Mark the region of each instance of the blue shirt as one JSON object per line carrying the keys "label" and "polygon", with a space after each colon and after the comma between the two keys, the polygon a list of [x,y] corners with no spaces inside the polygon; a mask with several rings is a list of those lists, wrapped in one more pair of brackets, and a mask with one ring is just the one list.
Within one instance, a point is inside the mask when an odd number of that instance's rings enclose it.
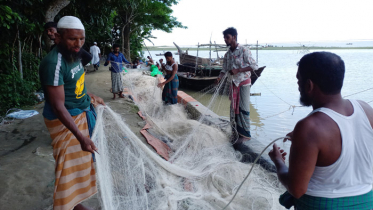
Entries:
{"label": "blue shirt", "polygon": [[130,62],[126,60],[126,59],[123,54],[119,52],[117,57],[112,51],[111,54],[110,52],[106,60],[111,62],[111,66],[112,68],[110,69],[112,72],[119,73],[123,71],[122,68],[122,64],[123,62],[129,64]]}

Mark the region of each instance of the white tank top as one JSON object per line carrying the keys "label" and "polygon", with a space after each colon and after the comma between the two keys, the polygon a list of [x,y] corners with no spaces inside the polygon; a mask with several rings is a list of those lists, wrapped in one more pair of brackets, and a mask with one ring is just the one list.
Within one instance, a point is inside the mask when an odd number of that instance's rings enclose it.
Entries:
{"label": "white tank top", "polygon": [[168,71],[173,71],[173,67],[172,69],[173,65],[175,65],[175,64],[174,62],[171,66],[167,64],[165,65],[165,69]]}
{"label": "white tank top", "polygon": [[337,161],[330,166],[322,167],[316,167],[309,183],[306,194],[311,196],[331,198],[362,195],[372,190],[373,178],[373,130],[368,118],[360,104],[355,100],[350,100],[354,110],[353,114],[349,116],[345,116],[327,108],[320,108],[315,110],[311,113],[320,112],[324,113],[334,120],[339,127],[342,140],[342,149],[341,154]]}

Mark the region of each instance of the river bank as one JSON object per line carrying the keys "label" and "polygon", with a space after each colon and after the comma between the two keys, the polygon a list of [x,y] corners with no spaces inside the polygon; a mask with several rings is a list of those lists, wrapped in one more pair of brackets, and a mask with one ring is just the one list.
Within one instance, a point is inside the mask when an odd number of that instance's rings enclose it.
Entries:
{"label": "river bank", "polygon": [[[52,210],[54,182],[54,169],[55,163],[52,154],[51,140],[47,129],[46,129],[42,115],[43,103],[28,108],[37,110],[40,114],[24,120],[15,120],[10,124],[0,127],[0,206],[10,209],[48,210]],[[102,97],[107,105],[109,106],[125,120],[130,129],[145,145],[153,150],[149,144],[145,143],[145,139],[141,136],[140,131],[144,124],[142,119],[137,115],[138,109],[136,105],[129,99],[120,99],[112,100],[110,90],[111,84],[110,73],[106,67],[100,67],[99,71],[87,73],[86,80],[87,90],[96,95]],[[100,193],[83,203],[97,210],[101,210]],[[269,173],[261,169],[256,173],[261,173],[261,177],[267,177],[273,182],[277,181],[273,173]],[[248,169],[241,171],[238,182],[243,178],[242,176],[247,173]],[[234,163],[246,168],[251,166],[237,162]],[[266,202],[260,202],[260,205],[268,206],[270,204]],[[278,186],[264,186],[269,189],[275,187],[278,191]],[[207,140],[207,136],[200,136],[200,138]],[[180,132],[185,132],[182,125]],[[190,123],[198,123],[191,120]],[[277,190],[275,194],[279,194]],[[251,187],[256,185],[250,185]]]}

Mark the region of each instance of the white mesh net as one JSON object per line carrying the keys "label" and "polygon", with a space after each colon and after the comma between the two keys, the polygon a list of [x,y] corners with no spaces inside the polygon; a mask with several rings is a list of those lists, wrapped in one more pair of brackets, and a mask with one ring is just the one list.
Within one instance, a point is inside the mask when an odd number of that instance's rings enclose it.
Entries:
{"label": "white mesh net", "polygon": [[[225,126],[219,126],[212,123],[205,124],[203,114],[198,121],[190,119],[183,105],[178,104],[169,106],[162,103],[161,98],[161,89],[156,87],[158,80],[153,77],[142,75],[141,71],[134,70],[124,76],[125,85],[129,88],[140,110],[152,127],[149,131],[164,142],[171,148],[170,161],[164,160],[132,132],[123,119],[108,107],[98,107],[97,112],[98,117],[93,139],[100,151],[100,155],[96,155],[98,180],[103,209],[108,210],[137,209],[149,209],[208,210],[223,209],[231,199],[253,164],[240,163],[241,154],[233,149],[230,140],[232,134],[229,123]],[[278,197],[284,190],[280,185],[275,174],[268,172],[259,166],[257,166],[227,209],[282,209],[278,203]],[[216,89],[209,104],[218,106],[219,91]]]}

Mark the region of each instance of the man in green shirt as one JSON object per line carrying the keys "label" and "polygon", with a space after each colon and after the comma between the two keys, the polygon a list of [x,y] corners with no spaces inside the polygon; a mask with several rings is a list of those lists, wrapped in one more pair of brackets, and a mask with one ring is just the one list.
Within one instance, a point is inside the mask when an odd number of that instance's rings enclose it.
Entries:
{"label": "man in green shirt", "polygon": [[70,16],[66,16],[61,18],[57,25],[57,33],[54,35],[59,39],[59,43],[52,50],[42,61],[39,68],[40,80],[46,96],[46,100],[43,115],[52,139],[53,153],[56,163],[55,174],[54,209],[67,210],[82,210],[89,209],[79,203],[97,193],[95,170],[93,162],[93,154],[97,149],[90,138],[95,124],[95,111],[92,104],[100,104],[105,105],[102,99],[87,92],[85,85],[85,75],[82,63],[81,54],[81,48],[85,41],[85,33],[84,26],[78,18]]}

